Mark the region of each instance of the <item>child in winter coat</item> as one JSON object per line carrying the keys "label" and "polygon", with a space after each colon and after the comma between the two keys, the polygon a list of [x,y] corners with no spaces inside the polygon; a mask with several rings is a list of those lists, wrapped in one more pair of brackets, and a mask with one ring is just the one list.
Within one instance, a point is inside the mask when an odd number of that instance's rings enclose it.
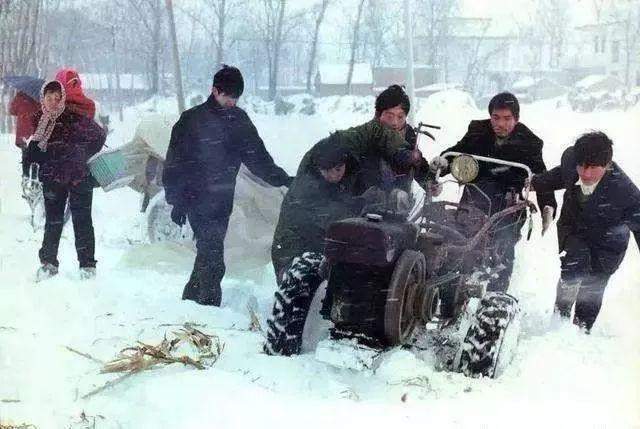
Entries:
{"label": "child in winter coat", "polygon": [[101,149],[105,141],[105,133],[95,122],[86,116],[74,113],[67,108],[65,101],[65,89],[60,82],[53,80],[44,84],[41,93],[41,110],[33,118],[34,132],[30,139],[27,156],[28,161],[40,164],[39,174],[43,187],[46,220],[43,241],[39,254],[41,265],[37,273],[37,282],[57,274],[59,263],[57,257],[59,243],[64,223],[63,219],[66,201],[68,197],[73,223],[76,247],[82,279],[94,277],[96,262],[94,258],[95,242],[91,213],[93,188],[91,178],[87,165],[87,160]]}

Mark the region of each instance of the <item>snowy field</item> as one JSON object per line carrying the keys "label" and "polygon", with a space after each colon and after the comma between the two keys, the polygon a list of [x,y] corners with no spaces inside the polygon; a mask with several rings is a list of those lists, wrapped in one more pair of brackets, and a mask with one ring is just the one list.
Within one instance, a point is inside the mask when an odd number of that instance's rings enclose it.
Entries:
{"label": "snowy field", "polygon": [[[60,248],[60,275],[43,283],[34,283],[41,233],[34,233],[28,223],[28,205],[19,197],[19,155],[9,134],[0,138],[0,423],[31,423],[41,428],[297,428],[469,427],[480,428],[525,427],[640,428],[640,255],[632,238],[625,261],[608,286],[602,311],[590,337],[579,332],[573,325],[555,320],[551,313],[559,271],[554,228],[542,239],[538,217],[531,240],[519,242],[511,292],[520,300],[523,310],[523,330],[512,364],[499,379],[469,379],[459,374],[434,371],[433,357],[420,360],[407,351],[391,350],[375,371],[358,372],[329,366],[308,355],[289,358],[265,356],[261,351],[262,333],[249,330],[251,319],[248,307],[255,309],[262,325],[271,308],[275,281],[268,266],[261,281],[225,277],[222,308],[210,308],[179,300],[192,266],[194,253],[177,245],[147,243],[143,216],[138,213],[139,195],[127,188],[106,193],[96,190],[93,209],[99,275],[92,281],[79,281],[71,225],[66,226]],[[522,106],[520,119],[545,141],[544,155],[548,168],[556,165],[562,152],[580,133],[592,129],[603,129],[615,141],[614,158],[639,185],[638,140],[640,133],[640,106],[624,112],[575,113],[555,101]],[[225,346],[219,360],[210,368],[201,371],[176,364],[137,374],[85,400],[81,396],[117,377],[113,374],[99,374],[100,365],[67,350],[67,346],[105,361],[115,358],[118,351],[139,341],[157,344],[163,336],[185,322],[197,323],[204,332],[217,335]],[[343,98],[322,100],[315,115],[279,116],[249,112],[275,160],[293,175],[303,152],[331,130],[355,125],[371,118],[373,98]],[[421,148],[429,158],[461,138],[470,119],[487,117],[486,111],[470,106],[461,94],[448,92],[422,101],[416,120],[441,125],[437,143],[422,141]],[[125,122],[114,121],[108,144],[115,147],[130,140],[138,118],[153,102],[125,111]],[[173,110],[173,101],[159,100],[160,110]],[[89,423],[79,423],[82,411],[88,416]],[[458,189],[446,188],[445,195],[455,195]]]}

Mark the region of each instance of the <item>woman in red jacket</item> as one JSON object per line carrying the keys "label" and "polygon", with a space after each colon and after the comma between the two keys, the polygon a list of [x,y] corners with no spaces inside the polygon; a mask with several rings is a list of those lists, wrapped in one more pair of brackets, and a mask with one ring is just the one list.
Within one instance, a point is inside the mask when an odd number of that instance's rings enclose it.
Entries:
{"label": "woman in red jacket", "polygon": [[29,166],[25,159],[26,150],[28,138],[34,133],[35,129],[33,123],[33,117],[40,109],[40,103],[34,100],[22,92],[18,92],[10,102],[9,107],[9,114],[16,117],[15,145],[22,150],[22,174],[25,179],[29,173]]}

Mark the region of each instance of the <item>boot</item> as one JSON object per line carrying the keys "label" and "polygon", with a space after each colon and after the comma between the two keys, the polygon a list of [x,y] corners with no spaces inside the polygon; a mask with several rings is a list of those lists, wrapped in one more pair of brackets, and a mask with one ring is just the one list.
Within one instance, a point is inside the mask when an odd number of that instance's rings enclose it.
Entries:
{"label": "boot", "polygon": [[58,274],[58,267],[52,264],[48,263],[43,263],[36,273],[36,282],[42,281],[52,277]]}
{"label": "boot", "polygon": [[96,268],[94,267],[81,267],[80,270],[80,279],[85,280],[92,279],[96,277]]}

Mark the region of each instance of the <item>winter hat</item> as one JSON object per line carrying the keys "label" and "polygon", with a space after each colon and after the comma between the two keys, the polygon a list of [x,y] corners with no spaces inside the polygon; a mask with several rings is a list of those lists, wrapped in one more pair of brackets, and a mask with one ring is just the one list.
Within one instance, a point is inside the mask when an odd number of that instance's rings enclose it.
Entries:
{"label": "winter hat", "polygon": [[380,115],[383,111],[398,106],[400,106],[407,115],[410,109],[410,99],[402,87],[398,85],[391,85],[377,96],[375,104],[376,115]]}
{"label": "winter hat", "polygon": [[61,83],[64,87],[67,95],[75,93],[82,93],[82,83],[80,79],[79,75],[77,71],[71,68],[63,68],[58,71],[55,76],[55,79]]}
{"label": "winter hat", "polygon": [[334,133],[317,143],[314,149],[313,162],[319,169],[326,170],[333,168],[347,161],[349,157],[349,151],[341,142],[338,133]]}
{"label": "winter hat", "polygon": [[69,109],[74,113],[81,114],[93,119],[95,115],[95,102],[83,94],[82,82],[77,71],[71,68],[61,68],[56,74],[56,80],[63,84],[66,94],[66,98]]}
{"label": "winter hat", "polygon": [[576,161],[577,165],[586,166],[599,166],[603,167],[609,164],[612,160],[613,149],[612,148],[613,143],[606,134],[600,131],[595,131],[584,134],[577,139],[574,148]]}
{"label": "winter hat", "polygon": [[244,81],[241,73],[238,68],[223,64],[221,69],[215,73],[213,81],[213,87],[217,88],[221,92],[226,95],[237,99],[242,95],[244,88]]}
{"label": "winter hat", "polygon": [[520,109],[518,100],[514,94],[507,92],[503,92],[494,96],[491,100],[489,104],[488,109],[490,116],[494,110],[502,109],[506,109],[510,110],[514,117],[517,119],[519,118],[519,113]]}

